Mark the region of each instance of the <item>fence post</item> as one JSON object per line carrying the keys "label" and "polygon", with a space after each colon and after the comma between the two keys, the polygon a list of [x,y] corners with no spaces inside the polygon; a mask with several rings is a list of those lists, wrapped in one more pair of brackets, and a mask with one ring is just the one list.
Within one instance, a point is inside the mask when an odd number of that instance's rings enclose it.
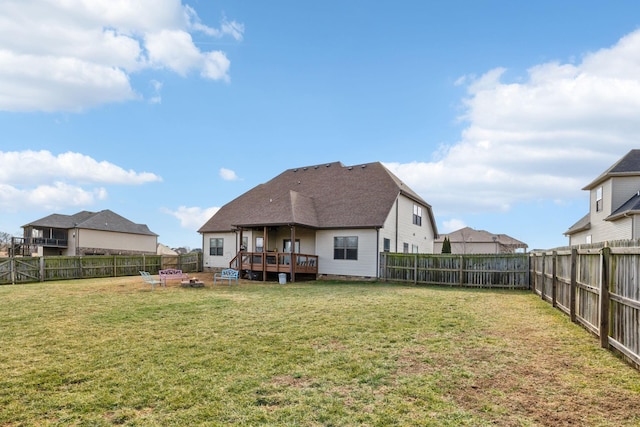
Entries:
{"label": "fence post", "polygon": [[545,252],[542,253],[541,274],[541,290],[540,288],[541,295],[541,299],[545,299],[546,276],[546,271],[545,269],[547,253]]}
{"label": "fence post", "polygon": [[459,268],[459,283],[460,287],[463,287],[464,285],[464,269],[465,259],[463,255],[460,255]]}
{"label": "fence post", "polygon": [[570,317],[572,322],[576,324],[576,303],[577,281],[577,249],[572,248],[571,253],[571,262],[570,281],[571,279],[570,288]]}
{"label": "fence post", "polygon": [[46,270],[45,268],[46,264],[46,261],[44,256],[43,256],[39,258],[40,270],[40,281],[43,282],[44,282],[46,278],[45,274]]}
{"label": "fence post", "polygon": [[16,275],[15,267],[16,267],[15,263],[15,259],[12,254],[10,260],[9,267],[10,271],[10,275],[12,283],[12,285],[15,285]]}
{"label": "fence post", "polygon": [[600,321],[599,330],[601,347],[608,349],[609,345],[609,296],[610,263],[610,256],[611,249],[606,246],[601,251],[601,274],[600,297]]}
{"label": "fence post", "polygon": [[557,307],[557,252],[553,250],[552,255],[552,305],[553,307]]}
{"label": "fence post", "polygon": [[416,254],[414,254],[414,285],[417,285],[418,273],[418,255]]}

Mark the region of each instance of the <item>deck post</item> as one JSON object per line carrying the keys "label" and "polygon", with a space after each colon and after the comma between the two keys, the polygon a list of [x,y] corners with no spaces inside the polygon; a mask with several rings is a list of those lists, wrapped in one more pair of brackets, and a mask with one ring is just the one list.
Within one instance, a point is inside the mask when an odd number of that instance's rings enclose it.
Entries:
{"label": "deck post", "polygon": [[266,268],[266,254],[268,250],[268,230],[267,226],[263,226],[263,243],[262,264],[262,270],[263,282],[267,281],[266,280],[267,273]]}
{"label": "deck post", "polygon": [[291,225],[291,243],[290,264],[290,278],[291,282],[295,282],[295,235],[295,225]]}

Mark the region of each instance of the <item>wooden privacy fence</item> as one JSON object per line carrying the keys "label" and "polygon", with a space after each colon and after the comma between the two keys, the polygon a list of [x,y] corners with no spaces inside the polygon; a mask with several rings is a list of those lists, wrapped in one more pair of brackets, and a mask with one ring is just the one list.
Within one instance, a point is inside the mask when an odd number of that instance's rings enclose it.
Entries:
{"label": "wooden privacy fence", "polygon": [[571,320],[583,326],[600,338],[600,344],[604,348],[617,350],[636,366],[640,366],[640,247],[610,247],[604,246],[531,253],[531,279],[533,291],[555,307],[570,316]]}
{"label": "wooden privacy fence", "polygon": [[0,258],[0,284],[11,284],[44,281],[139,275],[139,271],[146,271],[156,275],[161,268],[178,268],[188,273],[202,271],[202,257],[200,253],[194,252],[187,254],[175,256],[159,255],[143,255],[127,256],[123,255],[111,256],[74,256],[70,257],[60,256]]}
{"label": "wooden privacy fence", "polygon": [[483,255],[471,254],[460,255],[444,254],[405,254],[382,252],[380,256],[380,279],[387,281],[396,281],[422,284],[469,287],[523,289],[529,289],[529,254],[487,254]]}

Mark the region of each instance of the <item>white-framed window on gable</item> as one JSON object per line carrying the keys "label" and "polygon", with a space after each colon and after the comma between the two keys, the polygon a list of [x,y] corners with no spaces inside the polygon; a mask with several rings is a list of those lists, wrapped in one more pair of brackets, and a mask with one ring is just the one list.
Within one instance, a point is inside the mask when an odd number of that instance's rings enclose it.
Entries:
{"label": "white-framed window on gable", "polygon": [[334,259],[339,260],[358,260],[358,236],[346,236],[344,237],[334,237]]}
{"label": "white-framed window on gable", "polygon": [[212,256],[222,256],[224,252],[224,239],[222,238],[210,238],[210,249],[209,254]]}
{"label": "white-framed window on gable", "polygon": [[411,252],[414,253],[419,253],[419,250],[418,245],[413,245],[412,243],[412,248]]}
{"label": "white-framed window on gable", "polygon": [[599,212],[603,210],[603,190],[602,186],[596,189],[596,212]]}
{"label": "white-framed window on gable", "polygon": [[409,252],[409,243],[405,243],[407,242],[403,243],[403,252],[404,254],[408,254]]}
{"label": "white-framed window on gable", "polygon": [[414,204],[413,207],[413,224],[420,226],[422,225],[422,207],[418,205]]}
{"label": "white-framed window on gable", "polygon": [[386,252],[390,252],[390,247],[391,243],[390,239],[386,238],[384,238],[383,243],[383,251]]}

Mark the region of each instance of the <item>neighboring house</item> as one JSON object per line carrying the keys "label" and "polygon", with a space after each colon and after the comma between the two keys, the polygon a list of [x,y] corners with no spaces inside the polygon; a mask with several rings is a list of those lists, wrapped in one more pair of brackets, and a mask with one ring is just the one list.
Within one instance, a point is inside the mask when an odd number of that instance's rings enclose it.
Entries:
{"label": "neighboring house", "polygon": [[629,152],[617,162],[605,171],[583,189],[590,192],[589,213],[576,222],[564,233],[569,239],[569,245],[577,245],[608,241],[634,239],[640,238],[640,150],[634,149]]}
{"label": "neighboring house", "polygon": [[156,254],[157,241],[158,235],[150,231],[147,225],[134,223],[123,217],[109,210],[105,210],[98,212],[83,211],[72,215],[53,214],[23,226],[24,234],[24,241],[26,245],[36,246],[38,255],[43,256],[63,255],[67,256],[86,255],[113,255]]}
{"label": "neighboring house", "polygon": [[204,270],[217,270],[231,266],[256,273],[256,277],[266,278],[268,273],[288,273],[291,279],[300,274],[324,277],[350,276],[372,278],[378,277],[379,253],[384,251],[431,253],[437,230],[431,206],[379,162],[346,167],[341,162],[289,169],[267,182],[257,186],[225,205],[198,230],[203,236]]}
{"label": "neighboring house", "polygon": [[466,227],[448,234],[442,234],[434,241],[434,253],[441,253],[444,240],[447,236],[451,244],[451,254],[498,254],[522,252],[526,252],[529,245],[505,234],[498,234],[492,233],[482,230],[476,230],[470,227]]}
{"label": "neighboring house", "polygon": [[157,249],[156,254],[159,255],[163,255],[178,256],[178,252],[161,243],[157,243]]}

